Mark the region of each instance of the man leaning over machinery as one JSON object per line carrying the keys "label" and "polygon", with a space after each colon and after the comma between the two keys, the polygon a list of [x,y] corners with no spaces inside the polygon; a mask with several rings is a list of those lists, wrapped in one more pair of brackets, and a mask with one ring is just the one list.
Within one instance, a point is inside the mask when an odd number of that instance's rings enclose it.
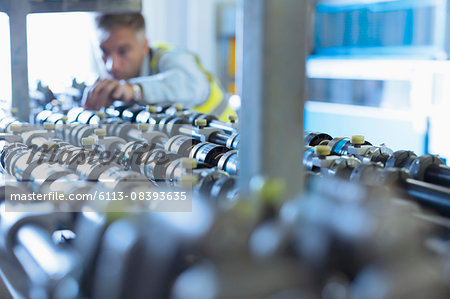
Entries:
{"label": "man leaning over machinery", "polygon": [[86,109],[96,110],[111,105],[115,99],[126,102],[135,101],[139,104],[144,105],[153,104],[168,105],[177,103],[201,113],[216,115],[220,119],[226,121],[228,114],[234,114],[217,81],[201,64],[198,56],[190,52],[176,49],[166,44],[160,44],[150,47],[146,38],[144,17],[139,13],[128,13],[124,14],[102,14],[96,17],[96,23],[99,34],[99,43],[108,78],[100,78],[85,92],[83,102]]}

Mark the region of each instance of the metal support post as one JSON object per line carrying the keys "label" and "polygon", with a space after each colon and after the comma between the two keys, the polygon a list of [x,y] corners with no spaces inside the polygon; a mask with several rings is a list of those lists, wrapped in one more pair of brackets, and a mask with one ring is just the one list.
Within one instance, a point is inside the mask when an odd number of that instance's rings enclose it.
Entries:
{"label": "metal support post", "polygon": [[256,175],[283,180],[286,185],[286,196],[293,196],[303,190],[302,154],[303,150],[303,120],[305,88],[305,63],[307,48],[307,32],[309,0],[242,0],[238,20],[242,23],[238,27],[238,56],[240,56],[240,78],[238,78],[242,100],[240,122],[241,139],[240,158],[240,186],[242,194],[249,193],[249,181]]}

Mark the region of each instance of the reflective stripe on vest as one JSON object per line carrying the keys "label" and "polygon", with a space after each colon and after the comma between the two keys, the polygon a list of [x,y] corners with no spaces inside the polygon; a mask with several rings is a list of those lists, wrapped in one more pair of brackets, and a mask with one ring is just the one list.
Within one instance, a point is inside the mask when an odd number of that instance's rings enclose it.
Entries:
{"label": "reflective stripe on vest", "polygon": [[[235,111],[229,107],[228,102],[225,98],[221,88],[218,82],[211,73],[206,70],[202,65],[198,56],[193,53],[189,52],[195,59],[196,63],[201,71],[205,74],[207,78],[209,83],[210,93],[208,100],[204,103],[200,105],[193,108],[192,110],[202,113],[207,114],[212,114],[218,117],[219,120],[226,121],[228,120],[228,115],[232,114],[236,115]],[[152,73],[156,75],[159,71],[158,64],[162,55],[173,48],[167,44],[159,43],[154,47],[152,47],[153,53],[150,64],[151,64]]]}

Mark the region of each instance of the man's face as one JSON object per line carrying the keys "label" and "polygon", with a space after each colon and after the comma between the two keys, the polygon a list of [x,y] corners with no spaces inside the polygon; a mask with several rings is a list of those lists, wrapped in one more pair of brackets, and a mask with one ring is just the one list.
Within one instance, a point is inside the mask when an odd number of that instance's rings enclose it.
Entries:
{"label": "man's face", "polygon": [[100,37],[100,46],[102,53],[102,57],[108,72],[114,79],[121,80],[126,80],[135,77],[139,75],[142,62],[149,51],[147,38],[141,36],[131,28],[127,27],[120,27],[108,32],[103,31]]}

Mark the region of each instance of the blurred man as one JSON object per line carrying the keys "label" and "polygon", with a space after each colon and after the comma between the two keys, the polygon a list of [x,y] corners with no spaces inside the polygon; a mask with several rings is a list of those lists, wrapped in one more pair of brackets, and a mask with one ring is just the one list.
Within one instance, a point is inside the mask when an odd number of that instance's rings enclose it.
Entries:
{"label": "blurred man", "polygon": [[212,75],[203,68],[197,56],[191,53],[174,49],[167,45],[161,44],[154,47],[149,47],[145,32],[145,22],[143,16],[137,13],[130,13],[126,14],[107,14],[99,15],[96,19],[96,24],[99,31],[99,43],[102,54],[102,58],[109,76],[108,78],[100,78],[89,88],[84,97],[84,108],[95,110],[109,106],[115,99],[127,102],[134,100],[143,105],[148,104],[171,104],[178,103],[203,113],[214,114],[222,119],[228,114],[233,112],[229,107],[217,82]]}

